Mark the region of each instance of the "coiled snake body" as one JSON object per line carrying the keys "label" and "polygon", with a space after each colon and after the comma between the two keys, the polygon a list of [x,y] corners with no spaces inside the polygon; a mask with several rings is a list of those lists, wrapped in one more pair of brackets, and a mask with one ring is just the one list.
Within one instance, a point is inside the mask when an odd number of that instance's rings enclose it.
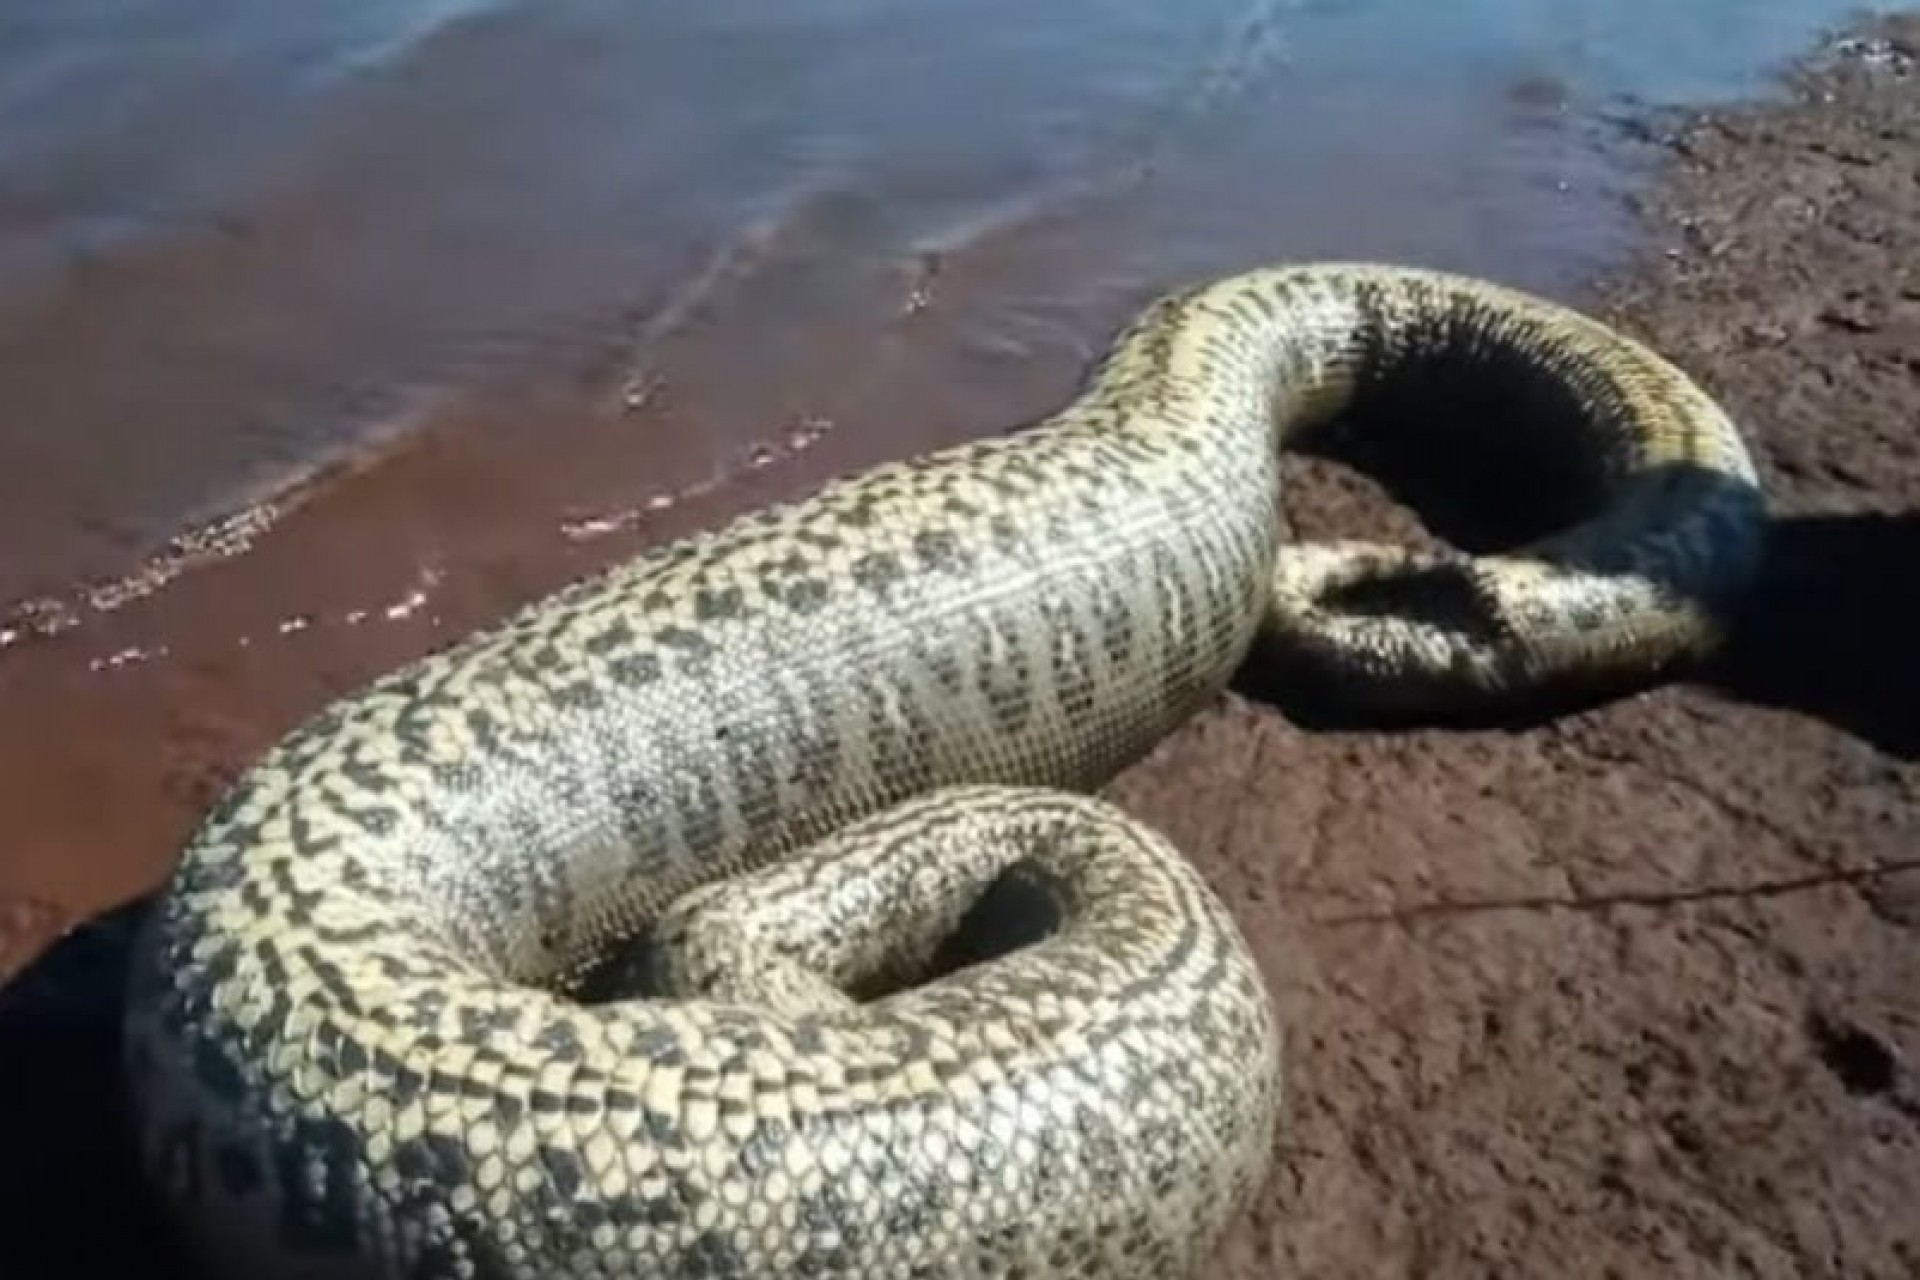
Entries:
{"label": "coiled snake body", "polygon": [[[1027,430],[878,469],[640,557],[336,702],[246,772],[196,832],[136,951],[126,1059],[147,1166],[200,1258],[231,1277],[1172,1276],[1193,1272],[1266,1173],[1279,1102],[1279,1040],[1246,942],[1200,878],[1152,832],[1087,794],[1215,696],[1261,635],[1362,697],[1412,706],[1507,694],[1575,676],[1647,674],[1712,645],[1760,561],[1764,508],[1747,452],[1726,417],[1688,379],[1647,350],[1570,311],[1467,278],[1382,266],[1324,264],[1257,271],[1162,297],[1129,326],[1072,405]],[[1590,448],[1602,501],[1570,530],[1507,557],[1413,557],[1366,547],[1280,545],[1278,452],[1289,434],[1416,367],[1462,363],[1539,387]],[[984,899],[1026,904],[1038,922],[1022,946],[940,967],[938,953]],[[638,930],[650,936],[615,999],[577,1000],[578,980]],[[1329,603],[1355,582],[1381,584],[1391,608],[1345,609]]]}

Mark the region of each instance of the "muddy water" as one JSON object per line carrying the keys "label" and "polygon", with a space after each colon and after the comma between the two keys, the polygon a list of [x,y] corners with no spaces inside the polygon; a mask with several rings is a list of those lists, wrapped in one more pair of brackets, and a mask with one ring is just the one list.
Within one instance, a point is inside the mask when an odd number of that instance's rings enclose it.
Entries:
{"label": "muddy water", "polygon": [[1644,104],[1742,92],[1848,7],[1823,0],[1471,0],[1192,0],[1188,3],[812,0],[702,6],[375,0],[291,10],[235,0],[71,0],[0,15],[0,775],[7,827],[0,891],[38,931],[152,884],[190,822],[237,765],[329,695],[640,545],[877,458],[1013,425],[1056,404],[1114,324],[1158,287],[1280,256],[1379,256],[1467,269],[1565,295],[1622,251],[1628,229],[1619,201],[1640,160],[1613,127]]}

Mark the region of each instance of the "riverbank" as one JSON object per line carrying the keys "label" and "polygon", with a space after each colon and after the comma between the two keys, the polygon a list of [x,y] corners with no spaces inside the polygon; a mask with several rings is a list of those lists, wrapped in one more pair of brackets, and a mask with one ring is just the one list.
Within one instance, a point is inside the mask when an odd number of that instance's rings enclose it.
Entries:
{"label": "riverbank", "polygon": [[[1920,920],[1920,610],[1908,585],[1920,541],[1920,18],[1880,21],[1790,72],[1788,101],[1669,116],[1648,126],[1671,159],[1641,203],[1650,242],[1638,265],[1607,285],[1603,312],[1698,376],[1750,433],[1781,520],[1771,573],[1734,649],[1699,680],[1519,733],[1301,734],[1242,702],[1175,742],[1120,790],[1126,801],[1198,852],[1263,951],[1291,1037],[1295,1111],[1272,1196],[1232,1247],[1233,1276],[1695,1275],[1909,1277],[1920,1271],[1919,1001],[1912,983]],[[1355,484],[1304,469],[1310,532],[1361,531],[1377,513]]]}
{"label": "riverbank", "polygon": [[[1606,313],[1696,374],[1750,431],[1783,519],[1776,566],[1735,651],[1698,680],[1518,731],[1378,733],[1309,728],[1237,695],[1119,781],[1113,794],[1195,857],[1256,943],[1289,1035],[1292,1106],[1270,1192],[1228,1244],[1225,1275],[1738,1274],[1787,1277],[1911,1275],[1919,1265],[1920,1097],[1908,1073],[1920,1046],[1920,1008],[1909,985],[1920,920],[1920,682],[1911,659],[1920,631],[1903,585],[1920,543],[1920,70],[1920,21],[1895,20],[1791,76],[1789,99],[1651,122],[1670,162],[1644,202],[1649,251],[1605,289]],[[73,943],[0,998],[0,1126],[29,1157],[0,1163],[0,1232],[25,1273],[77,1274],[157,1267],[112,1110],[111,936]],[[185,804],[211,792],[267,722],[345,676],[321,667],[302,686],[254,673],[265,661],[239,651],[175,677],[166,776]],[[1371,486],[1325,463],[1300,462],[1292,511],[1301,535],[1414,530]],[[70,781],[77,830],[115,835],[103,778]],[[457,491],[430,447],[381,484]],[[56,1237],[53,1219],[77,1203],[121,1231]],[[403,611],[414,587],[389,547],[395,581],[354,590]],[[354,660],[370,664],[421,639],[398,626]],[[16,908],[43,935],[65,925],[58,911]],[[313,632],[299,625],[273,632],[282,659]],[[10,710],[58,719],[23,686]],[[69,980],[58,997],[33,983],[63,964]],[[57,868],[75,849],[22,853]],[[482,584],[509,595],[512,566]],[[182,591],[219,592],[218,571]],[[436,600],[449,618],[478,605]]]}

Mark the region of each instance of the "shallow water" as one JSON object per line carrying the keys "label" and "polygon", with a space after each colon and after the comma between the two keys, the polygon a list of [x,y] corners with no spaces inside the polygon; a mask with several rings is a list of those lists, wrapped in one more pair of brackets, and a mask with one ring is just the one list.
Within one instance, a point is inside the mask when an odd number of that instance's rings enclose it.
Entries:
{"label": "shallow water", "polygon": [[997,351],[1096,341],[1099,325],[1153,284],[1282,254],[1387,255],[1479,269],[1538,285],[1574,278],[1613,248],[1608,169],[1570,139],[1627,95],[1662,100],[1738,91],[1843,9],[1828,2],[1611,0],[1193,0],[1189,3],[814,0],[642,7],[589,0],[375,0],[294,8],[221,0],[61,0],[0,15],[0,548],[0,601],[117,568],[184,518],[213,511],[370,438],[402,431],[456,398],[533,378],[628,375],[669,337],[713,325],[732,381],[832,379],[832,369],[791,368],[791,329],[815,324],[874,339],[921,270],[999,272],[969,294],[960,340]]}
{"label": "shallow water", "polygon": [[[0,766],[14,807],[0,893],[80,909],[141,888],[233,768],[323,698],[626,550],[872,459],[1006,427],[1056,406],[1113,327],[1159,287],[1280,257],[1382,257],[1470,270],[1550,292],[1572,292],[1630,243],[1622,197],[1642,159],[1615,125],[1642,105],[1744,94],[1850,7],[1824,0],[1365,0],[1009,1],[738,0],[730,5],[639,6],[604,0],[374,0],[295,7],[225,0],[47,0],[0,9]],[[279,494],[228,541],[255,549],[226,561],[188,546],[121,580],[180,526]]]}

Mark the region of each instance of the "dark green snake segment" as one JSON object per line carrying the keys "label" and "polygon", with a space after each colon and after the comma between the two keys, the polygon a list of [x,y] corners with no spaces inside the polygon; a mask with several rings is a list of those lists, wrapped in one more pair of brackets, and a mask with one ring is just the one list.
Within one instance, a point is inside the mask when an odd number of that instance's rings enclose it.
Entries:
{"label": "dark green snake segment", "polygon": [[[1195,1273],[1265,1177],[1279,1112],[1279,1038],[1249,949],[1218,901],[1163,840],[1089,794],[1215,697],[1263,637],[1369,699],[1401,706],[1508,697],[1589,675],[1649,676],[1714,646],[1761,561],[1766,508],[1748,455],[1730,422],[1685,376],[1649,351],[1566,309],[1473,280],[1381,265],[1312,265],[1254,272],[1162,297],[1125,331],[1074,403],[1028,430],[884,467],[637,558],[338,702],[286,738],[239,780],[195,834],[136,951],[126,1061],[148,1169],[185,1236],[210,1271],[237,1277],[1168,1277]],[[1601,504],[1565,532],[1505,557],[1424,559],[1377,548],[1281,545],[1278,458],[1291,433],[1423,362],[1456,362],[1553,389],[1603,480]],[[989,886],[1018,883],[1050,918],[1031,943],[928,974],[935,947]],[[655,940],[650,981],[603,1002],[577,1000],[578,982],[637,933]],[[1329,602],[1359,582],[1386,606],[1347,611]]]}

